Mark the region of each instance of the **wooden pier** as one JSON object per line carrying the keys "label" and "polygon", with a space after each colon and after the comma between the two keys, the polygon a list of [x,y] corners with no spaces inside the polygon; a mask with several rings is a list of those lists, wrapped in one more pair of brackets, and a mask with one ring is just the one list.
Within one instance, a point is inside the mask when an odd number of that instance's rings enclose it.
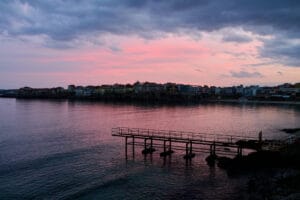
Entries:
{"label": "wooden pier", "polygon": [[161,130],[137,128],[117,127],[112,129],[112,136],[122,137],[125,138],[125,154],[127,159],[128,153],[128,145],[132,145],[132,155],[135,156],[135,146],[143,146],[142,154],[151,154],[158,149],[161,149],[160,156],[164,157],[172,154],[176,150],[184,150],[185,152],[184,159],[192,159],[196,154],[196,152],[205,152],[210,154],[210,156],[223,155],[234,155],[241,156],[245,149],[257,151],[261,150],[263,148],[280,148],[287,144],[286,140],[263,140],[261,132],[258,135],[258,137],[254,137],[230,135],[213,134],[179,131]]}

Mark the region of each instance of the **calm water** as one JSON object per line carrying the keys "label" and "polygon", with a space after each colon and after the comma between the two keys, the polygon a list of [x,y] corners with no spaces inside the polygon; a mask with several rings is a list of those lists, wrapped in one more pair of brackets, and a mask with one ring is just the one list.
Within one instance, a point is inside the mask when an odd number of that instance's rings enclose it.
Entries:
{"label": "calm water", "polygon": [[149,106],[114,104],[108,104],[96,102],[80,102],[0,99],[0,199],[239,199],[241,191],[245,190],[247,177],[228,177],[225,171],[217,168],[210,168],[205,164],[204,160],[207,155],[197,155],[191,164],[187,165],[182,157],[185,152],[176,152],[171,159],[161,159],[156,152],[152,157],[143,157],[138,148],[134,161],[131,157],[126,161],[124,157],[124,141],[119,138],[113,138],[110,131],[112,127],[119,126],[166,129],[242,135],[256,135],[261,129],[266,137],[276,137],[284,135],[278,129],[287,128],[293,128],[300,124],[300,108],[287,106],[237,105],[228,105],[215,104],[191,106]]}

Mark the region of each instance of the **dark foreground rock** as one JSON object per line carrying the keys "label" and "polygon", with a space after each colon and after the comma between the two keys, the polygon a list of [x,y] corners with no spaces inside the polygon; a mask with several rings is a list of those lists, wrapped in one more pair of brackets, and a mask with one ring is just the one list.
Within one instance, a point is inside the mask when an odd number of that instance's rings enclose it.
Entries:
{"label": "dark foreground rock", "polygon": [[294,143],[279,151],[260,151],[252,153],[246,156],[239,156],[234,158],[220,157],[216,157],[216,160],[218,167],[225,169],[231,176],[245,173],[249,175],[248,187],[242,199],[253,200],[262,200],[269,199],[280,200],[284,199],[289,200],[300,200],[300,141],[298,138]]}
{"label": "dark foreground rock", "polygon": [[289,128],[285,129],[282,129],[280,130],[286,133],[295,133],[300,131],[300,128]]}
{"label": "dark foreground rock", "polygon": [[300,169],[300,140],[298,140],[292,144],[288,146],[280,151],[260,151],[251,153],[246,156],[238,156],[234,158],[217,157],[218,166],[229,171],[233,172],[243,170],[253,170],[265,168],[285,168]]}
{"label": "dark foreground rock", "polygon": [[248,181],[246,194],[245,192],[242,199],[253,200],[264,200],[268,199],[277,200],[299,200],[300,194],[300,189],[299,191],[300,183],[300,175],[299,171],[296,171],[288,169],[282,169],[278,170],[273,170],[263,171],[254,174],[250,176]]}

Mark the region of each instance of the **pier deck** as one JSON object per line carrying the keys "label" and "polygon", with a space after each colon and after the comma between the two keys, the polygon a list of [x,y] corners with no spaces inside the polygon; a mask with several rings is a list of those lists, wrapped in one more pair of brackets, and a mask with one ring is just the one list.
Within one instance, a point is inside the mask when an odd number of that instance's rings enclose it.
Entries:
{"label": "pier deck", "polygon": [[[159,148],[164,149],[160,156],[167,156],[173,153],[173,150],[186,150],[185,158],[191,158],[195,156],[194,152],[207,152],[211,155],[216,155],[216,153],[224,155],[225,154],[242,155],[243,149],[253,150],[257,151],[267,147],[268,149],[273,148],[280,148],[287,144],[286,140],[261,140],[263,139],[258,137],[240,136],[232,135],[210,134],[192,132],[164,130],[146,129],[139,128],[117,127],[112,129],[112,136],[123,137],[125,138],[125,148],[126,156],[127,158],[128,145],[132,145],[132,151],[134,155],[135,146],[144,146],[143,154],[153,153],[156,149],[154,148]],[[142,143],[141,140],[145,140]]]}

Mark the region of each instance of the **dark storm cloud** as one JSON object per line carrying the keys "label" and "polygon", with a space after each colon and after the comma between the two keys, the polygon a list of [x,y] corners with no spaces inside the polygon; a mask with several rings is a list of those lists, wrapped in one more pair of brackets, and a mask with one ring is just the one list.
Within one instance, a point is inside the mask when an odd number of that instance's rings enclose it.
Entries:
{"label": "dark storm cloud", "polygon": [[[105,34],[128,35],[137,35],[144,38],[154,38],[163,36],[164,33],[178,33],[184,29],[188,30],[211,31],[217,30],[228,27],[241,27],[246,30],[259,34],[266,35],[274,34],[283,35],[289,38],[300,38],[300,1],[296,0],[233,0],[229,1],[219,0],[177,0],[169,1],[147,0],[92,0],[88,1],[56,0],[47,1],[43,0],[21,0],[17,1],[7,0],[0,1],[0,34],[14,36],[13,37],[42,35],[47,37],[52,41],[64,42],[71,41],[83,36],[89,37],[89,36]],[[263,56],[270,57],[283,54],[285,57],[293,56],[293,51],[299,54],[299,48],[294,46],[285,48],[280,48],[275,50],[270,53],[264,53],[270,50],[272,46],[276,46],[276,41],[268,41],[262,52]],[[244,36],[232,35],[223,37],[224,41],[245,42],[251,41],[251,39]]]}
{"label": "dark storm cloud", "polygon": [[[244,26],[254,30],[256,26],[270,26],[276,29],[288,30],[299,36],[300,27],[299,23],[300,19],[300,1],[288,1],[274,0],[266,1],[254,0],[250,1],[242,0],[233,0],[224,2],[220,0],[201,0],[197,1],[191,0],[153,1],[125,0],[119,1],[115,0],[91,1],[63,1],[59,0],[43,1],[36,0],[32,1],[4,1],[0,2],[1,17],[0,22],[2,31],[6,31],[10,34],[22,35],[23,34],[44,34],[56,40],[71,40],[78,35],[96,32],[100,33],[129,34],[147,35],[149,31],[155,35],[155,32],[174,32],[181,28],[192,28],[204,31],[210,31],[225,27],[238,26]],[[22,26],[18,27],[14,27],[18,21]]]}

